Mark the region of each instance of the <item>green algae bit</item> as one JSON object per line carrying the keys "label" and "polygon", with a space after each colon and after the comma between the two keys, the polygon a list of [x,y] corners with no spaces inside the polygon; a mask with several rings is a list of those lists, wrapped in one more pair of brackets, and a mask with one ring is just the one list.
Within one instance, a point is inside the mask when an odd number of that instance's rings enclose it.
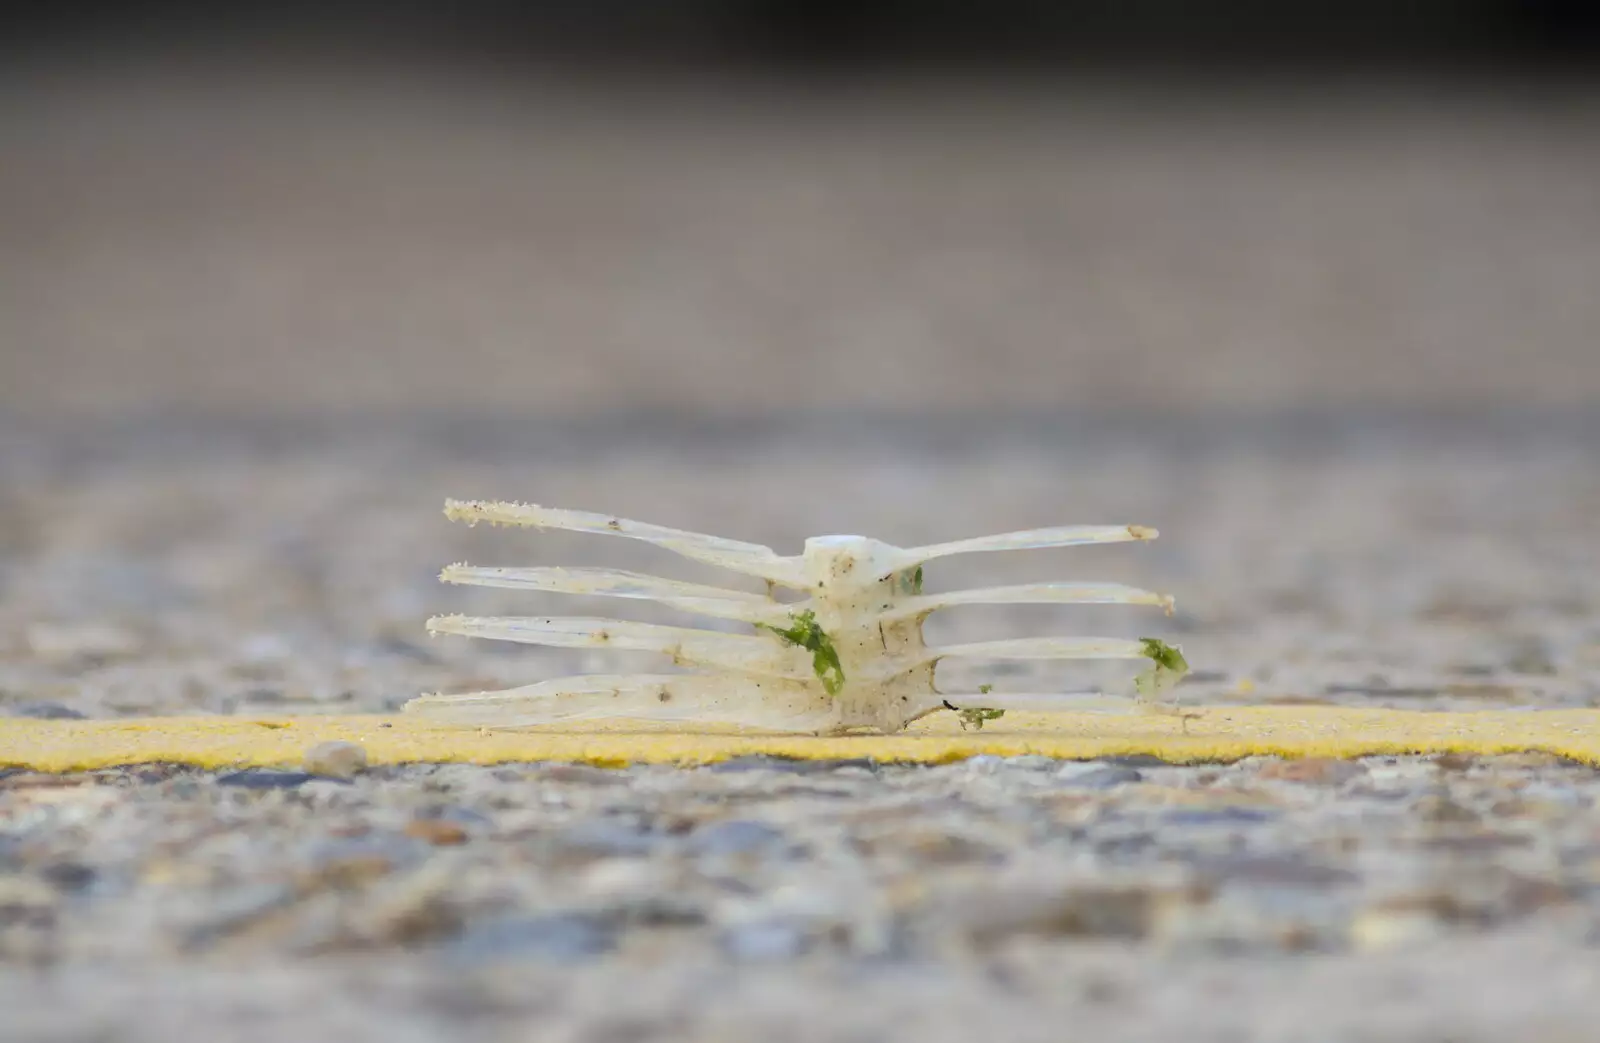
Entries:
{"label": "green algae bit", "polygon": [[982,730],[985,722],[998,719],[1004,716],[1006,710],[1000,709],[970,708],[958,711],[958,718],[964,731],[969,727],[975,730]]}
{"label": "green algae bit", "polygon": [[788,629],[766,624],[755,624],[760,628],[774,633],[790,645],[800,647],[812,652],[814,672],[830,695],[835,694],[843,687],[845,677],[839,656],[830,638],[817,622],[813,611],[806,610],[791,617],[793,623]]}
{"label": "green algae bit", "polygon": [[1136,691],[1145,698],[1155,698],[1173,689],[1189,671],[1189,665],[1179,649],[1156,638],[1143,638],[1140,642],[1143,655],[1152,661],[1152,666],[1134,678]]}
{"label": "green algae bit", "polygon": [[[956,713],[962,729],[982,730],[985,722],[1003,717],[1005,713],[1004,709],[976,708],[959,709],[946,702],[945,706]],[[993,690],[993,684],[981,684],[978,688],[979,695],[989,695]]]}

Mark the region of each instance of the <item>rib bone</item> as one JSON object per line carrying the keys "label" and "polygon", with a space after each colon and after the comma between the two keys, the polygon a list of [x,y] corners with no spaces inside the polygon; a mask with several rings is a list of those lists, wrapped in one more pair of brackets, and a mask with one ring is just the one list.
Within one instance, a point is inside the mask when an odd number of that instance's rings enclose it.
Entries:
{"label": "rib bone", "polygon": [[[504,691],[425,696],[408,703],[405,711],[445,722],[501,727],[533,727],[563,722],[605,719],[728,724],[822,735],[864,730],[892,733],[931,713],[951,708],[979,726],[1007,710],[1061,710],[1104,699],[1100,692],[1036,694],[981,692],[953,702],[934,687],[934,669],[941,659],[1151,659],[1153,665],[1135,681],[1139,699],[1147,701],[1171,688],[1187,668],[1178,651],[1158,641],[1086,637],[1035,637],[930,647],[923,641],[922,626],[933,612],[949,607],[1014,604],[1106,604],[1156,606],[1172,612],[1170,596],[1112,583],[1051,582],[923,594],[923,564],[951,555],[1151,540],[1157,531],[1142,526],[1078,526],[1030,530],[906,549],[858,536],[814,537],[799,556],[782,557],[768,547],[593,513],[510,503],[449,501],[445,514],[454,520],[566,530],[644,540],[695,561],[767,581],[766,595],[609,569],[449,566],[440,579],[457,584],[647,600],[687,613],[752,626],[747,634],[599,618],[439,616],[428,621],[429,631],[559,647],[612,648],[660,653],[694,672],[562,678]],[[801,600],[780,603],[773,595],[779,586],[802,592]]]}

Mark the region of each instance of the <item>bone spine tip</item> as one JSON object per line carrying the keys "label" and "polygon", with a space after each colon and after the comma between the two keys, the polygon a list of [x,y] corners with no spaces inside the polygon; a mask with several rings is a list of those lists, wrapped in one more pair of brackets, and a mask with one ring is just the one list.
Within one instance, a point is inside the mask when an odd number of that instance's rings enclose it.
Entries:
{"label": "bone spine tip", "polygon": [[482,520],[487,513],[490,505],[483,501],[473,500],[456,500],[452,499],[446,501],[444,512],[447,519],[457,521],[464,521],[470,526]]}

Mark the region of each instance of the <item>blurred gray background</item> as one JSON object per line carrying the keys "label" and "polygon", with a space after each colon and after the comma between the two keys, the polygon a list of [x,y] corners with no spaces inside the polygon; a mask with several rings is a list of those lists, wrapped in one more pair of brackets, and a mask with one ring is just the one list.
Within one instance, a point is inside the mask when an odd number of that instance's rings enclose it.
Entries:
{"label": "blurred gray background", "polygon": [[1600,389],[1600,98],[1590,71],[1599,33],[1589,5],[1552,3],[1270,5],[1182,4],[612,3],[298,6],[69,5],[10,23],[0,59],[0,401],[9,414],[497,409],[518,416],[644,409],[663,414],[769,415],[772,410],[1104,411],[1512,410],[1588,407]]}

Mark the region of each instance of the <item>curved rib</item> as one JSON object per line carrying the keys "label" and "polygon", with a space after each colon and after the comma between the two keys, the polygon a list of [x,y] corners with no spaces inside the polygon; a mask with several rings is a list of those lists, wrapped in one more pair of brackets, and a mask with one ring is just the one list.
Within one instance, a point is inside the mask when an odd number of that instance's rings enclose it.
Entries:
{"label": "curved rib", "polygon": [[1119,584],[1064,582],[1047,583],[981,588],[912,597],[895,606],[884,615],[885,620],[919,616],[945,607],[980,604],[1112,604],[1153,605],[1161,607],[1170,615],[1173,608],[1173,600],[1171,596]]}
{"label": "curved rib", "polygon": [[820,704],[815,693],[787,682],[683,674],[675,675],[597,675],[563,678],[501,691],[428,695],[406,702],[403,712],[443,723],[497,727],[527,727],[571,721],[620,718],[633,720],[705,722],[792,731],[826,730],[833,720],[826,704]]}
{"label": "curved rib", "polygon": [[986,641],[927,649],[919,661],[924,662],[950,657],[1013,659],[1146,659],[1145,645],[1141,642],[1121,639],[1044,637]]}
{"label": "curved rib", "polygon": [[445,568],[439,578],[445,583],[650,600],[678,609],[715,618],[780,626],[788,621],[796,606],[775,603],[763,595],[621,571],[595,568],[545,568],[486,567],[457,564]]}
{"label": "curved rib", "polygon": [[912,565],[942,557],[968,553],[1047,548],[1153,540],[1159,535],[1157,530],[1146,526],[1128,525],[1124,526],[1074,526],[1036,529],[962,540],[906,549],[905,560]]}
{"label": "curved rib", "polygon": [[671,656],[676,662],[715,667],[759,676],[803,680],[813,677],[811,661],[807,654],[760,636],[730,634],[694,629],[598,618],[564,617],[470,617],[457,615],[431,618],[426,625],[431,633],[443,633],[555,647],[585,648],[604,647],[635,651],[656,652]]}
{"label": "curved rib", "polygon": [[447,518],[472,524],[483,522],[500,525],[548,528],[636,539],[652,543],[691,559],[789,586],[805,586],[799,558],[782,558],[767,546],[628,520],[598,513],[542,507],[538,505],[506,502],[448,500],[445,509]]}

